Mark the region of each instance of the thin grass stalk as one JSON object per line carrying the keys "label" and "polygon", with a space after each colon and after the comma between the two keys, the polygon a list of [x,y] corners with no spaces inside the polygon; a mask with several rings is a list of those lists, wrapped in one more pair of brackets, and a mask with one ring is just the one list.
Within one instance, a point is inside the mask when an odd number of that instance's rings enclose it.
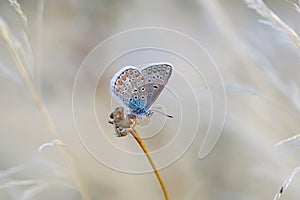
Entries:
{"label": "thin grass stalk", "polygon": [[158,180],[162,189],[165,199],[165,200],[169,200],[168,193],[163,181],[154,163],[154,162],[151,157],[146,147],[146,146],[143,141],[140,137],[136,130],[133,128],[130,133],[132,134],[132,135],[138,143],[144,152],[151,165]]}
{"label": "thin grass stalk", "polygon": [[[20,73],[36,104],[38,108],[42,114],[47,124],[50,131],[54,136],[55,138],[59,138],[59,135],[53,122],[47,110],[40,97],[36,91],[31,81],[27,72],[22,64],[20,59],[14,50],[11,46],[9,46],[9,50],[17,66]],[[73,175],[77,186],[83,199],[86,200],[90,200],[89,196],[78,175],[73,160],[67,151],[63,148],[59,148],[60,152],[63,156],[64,159],[68,166],[68,167]]]}
{"label": "thin grass stalk", "polygon": [[18,2],[17,0],[8,0],[11,5],[20,17],[24,26],[25,32],[28,38],[29,38],[28,23],[28,19],[24,12],[23,11],[21,6]]}
{"label": "thin grass stalk", "polygon": [[36,88],[38,93],[40,94],[40,85],[39,70],[38,66],[40,66],[41,62],[41,58],[43,54],[42,44],[41,44],[43,40],[42,39],[42,35],[43,27],[45,4],[44,0],[38,0],[37,3],[37,10],[36,35],[35,57],[34,64],[34,72]]}
{"label": "thin grass stalk", "polygon": [[20,18],[22,22],[24,30],[24,33],[22,30],[22,36],[24,44],[23,44],[27,51],[27,55],[25,52],[23,48],[21,47],[17,50],[19,50],[24,54],[23,57],[27,66],[32,66],[32,62],[33,58],[31,44],[30,46],[31,41],[30,40],[30,35],[28,25],[28,19],[21,6],[18,2],[17,0],[8,0],[8,1],[15,11]]}
{"label": "thin grass stalk", "polygon": [[253,9],[254,10],[263,17],[269,21],[290,38],[290,40],[291,40],[298,51],[299,54],[300,52],[300,39],[297,33],[282,20],[269,8],[267,6],[262,0],[245,0],[245,2],[249,8]]}
{"label": "thin grass stalk", "polygon": [[[20,73],[26,85],[30,92],[30,93],[34,100],[38,109],[42,114],[50,131],[54,137],[59,139],[60,138],[55,126],[48,112],[39,95],[35,89],[33,84],[22,62],[15,49],[12,41],[9,35],[8,28],[3,24],[1,24],[0,29],[0,35],[1,37],[7,45],[9,51],[12,57],[15,62]],[[89,200],[90,198],[88,193],[81,181],[80,177],[79,177],[75,166],[72,158],[69,154],[65,149],[66,148],[59,148],[59,150],[63,157],[68,167],[72,174],[77,187],[81,195],[83,200]]]}

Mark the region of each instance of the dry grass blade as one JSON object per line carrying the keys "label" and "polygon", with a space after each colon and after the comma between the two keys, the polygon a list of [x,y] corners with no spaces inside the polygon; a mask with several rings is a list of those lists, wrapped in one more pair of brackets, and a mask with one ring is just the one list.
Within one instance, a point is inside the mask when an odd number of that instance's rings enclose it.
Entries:
{"label": "dry grass blade", "polygon": [[266,57],[262,54],[258,52],[256,52],[256,57],[259,61],[261,64],[260,63],[260,67],[264,72],[264,73],[269,79],[276,88],[289,100],[299,113],[300,113],[300,101],[299,90],[295,82],[291,81],[288,83],[285,82],[281,76],[272,65]]}
{"label": "dry grass blade", "polygon": [[[14,44],[14,38],[12,32],[11,34],[7,25],[1,17],[0,19],[0,37],[7,45],[9,51],[18,68],[19,71],[36,104],[38,108],[45,120],[51,133],[52,133],[55,138],[60,138],[55,126],[47,110],[35,88],[23,64],[19,55],[18,54]],[[77,171],[72,158],[67,151],[63,148],[59,148],[60,152],[64,159],[70,171],[71,171],[77,186],[83,199],[85,200],[89,200],[90,198],[78,175]]]}
{"label": "dry grass blade", "polygon": [[284,191],[286,191],[290,184],[294,178],[296,174],[300,172],[300,167],[295,167],[297,168],[293,169],[292,173],[287,177],[282,185],[279,190],[277,194],[275,195],[274,200],[276,200],[280,199],[280,198]]}
{"label": "dry grass blade", "polygon": [[265,3],[261,0],[245,0],[245,2],[249,8],[254,10],[263,17],[269,21],[275,26],[278,28],[289,37],[294,44],[300,54],[300,39],[297,33],[291,28],[275,14],[272,10],[267,7]]}
{"label": "dry grass blade", "polygon": [[3,63],[0,62],[0,73],[1,71],[4,75],[12,80],[17,82],[18,83],[22,83],[21,79],[15,74],[11,71],[5,66],[4,67]]}
{"label": "dry grass blade", "polygon": [[27,36],[29,36],[28,27],[28,19],[24,12],[23,11],[20,4],[16,1],[18,0],[8,0],[11,5],[15,10],[20,17],[23,23]]}
{"label": "dry grass blade", "polygon": [[32,186],[30,187],[26,190],[25,191],[20,199],[23,200],[31,199],[33,198],[44,190],[52,186],[58,185],[61,186],[71,189],[77,189],[73,187],[73,186],[62,181],[36,181],[36,183]]}
{"label": "dry grass blade", "polygon": [[42,181],[34,180],[11,180],[13,181],[9,181],[0,185],[0,190],[2,189],[6,189],[11,187],[22,186],[34,185],[42,183],[40,182]]}
{"label": "dry grass blade", "polygon": [[50,186],[50,184],[46,182],[39,184],[33,186],[26,190],[20,199],[22,200],[26,200],[34,198],[36,195],[40,193],[44,190]]}
{"label": "dry grass blade", "polygon": [[224,87],[227,91],[231,91],[241,93],[246,93],[250,95],[261,97],[266,97],[263,94],[253,88],[240,84],[236,83],[224,83],[224,85],[214,84],[209,84],[202,87],[198,89],[199,93],[200,93],[205,90],[210,89],[208,90],[215,89],[220,89]]}
{"label": "dry grass blade", "polygon": [[37,91],[40,92],[40,87],[39,70],[38,65],[39,67],[41,63],[41,59],[43,52],[42,43],[43,39],[42,37],[43,33],[42,32],[43,28],[44,14],[44,8],[45,10],[44,4],[45,4],[44,0],[38,0],[37,3],[37,12],[36,31],[36,40],[34,64],[34,74]]}
{"label": "dry grass blade", "polygon": [[291,3],[295,6],[296,11],[300,13],[300,1],[298,0],[286,0]]}
{"label": "dry grass blade", "polygon": [[297,134],[297,135],[290,137],[286,139],[282,140],[275,144],[275,147],[288,143],[296,140],[299,140],[300,136],[300,134]]}
{"label": "dry grass blade", "polygon": [[66,147],[66,143],[65,145],[62,141],[58,140],[52,140],[49,142],[45,143],[41,145],[40,144],[39,151],[40,152],[42,152],[45,148],[50,147],[58,146],[62,147]]}
{"label": "dry grass blade", "polygon": [[230,17],[227,13],[225,9],[221,6],[219,1],[213,0],[206,1],[204,0],[198,0],[199,5],[203,7],[207,12],[208,16],[209,14],[214,21],[214,22],[219,28],[223,35],[227,38],[225,42],[227,42],[230,49],[234,51],[234,52],[237,56],[234,58],[238,59],[248,72],[250,75],[252,68],[253,70],[253,66],[255,66],[255,62],[248,56],[252,54],[253,50],[246,44],[245,43],[238,32],[238,31],[232,22],[231,18]]}
{"label": "dry grass blade", "polygon": [[[22,31],[23,46],[19,45],[19,48],[16,49],[21,52],[23,60],[26,62],[27,67],[32,66],[33,61],[33,57],[32,50],[30,43],[30,36],[28,26],[28,19],[26,15],[23,11],[21,6],[18,2],[17,0],[8,0],[9,2],[16,12],[21,19],[25,32],[25,33]],[[26,54],[25,52],[26,49]]]}

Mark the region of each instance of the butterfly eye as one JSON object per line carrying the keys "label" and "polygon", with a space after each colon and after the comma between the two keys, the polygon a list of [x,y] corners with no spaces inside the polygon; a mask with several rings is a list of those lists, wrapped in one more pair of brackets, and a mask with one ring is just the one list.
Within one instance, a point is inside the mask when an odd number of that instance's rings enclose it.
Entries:
{"label": "butterfly eye", "polygon": [[141,95],[141,99],[144,99],[146,97],[142,96]]}
{"label": "butterfly eye", "polygon": [[151,79],[148,79],[148,82],[151,83]]}
{"label": "butterfly eye", "polygon": [[133,101],[132,97],[131,99],[130,97],[129,101]]}
{"label": "butterfly eye", "polygon": [[134,99],[137,99],[139,97],[135,96],[134,95]]}
{"label": "butterfly eye", "polygon": [[133,78],[131,80],[133,83],[135,79]]}
{"label": "butterfly eye", "polygon": [[145,88],[143,87],[142,86],[141,91],[145,91]]}
{"label": "butterfly eye", "polygon": [[136,89],[134,89],[133,92],[136,93],[139,91]]}
{"label": "butterfly eye", "polygon": [[157,77],[155,76],[151,77],[154,79]]}
{"label": "butterfly eye", "polygon": [[153,87],[156,91],[159,87],[158,85],[153,85]]}

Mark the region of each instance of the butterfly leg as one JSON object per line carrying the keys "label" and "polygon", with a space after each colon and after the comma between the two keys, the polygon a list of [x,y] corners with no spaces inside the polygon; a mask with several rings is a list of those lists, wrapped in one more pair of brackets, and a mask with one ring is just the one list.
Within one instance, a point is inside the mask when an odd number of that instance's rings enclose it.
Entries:
{"label": "butterfly leg", "polygon": [[148,110],[146,113],[146,116],[150,118],[153,114],[153,111],[152,110]]}

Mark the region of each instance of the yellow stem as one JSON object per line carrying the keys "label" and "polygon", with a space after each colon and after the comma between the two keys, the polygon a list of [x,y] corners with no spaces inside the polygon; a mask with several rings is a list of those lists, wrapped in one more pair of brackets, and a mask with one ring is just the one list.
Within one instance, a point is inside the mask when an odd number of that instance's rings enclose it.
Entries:
{"label": "yellow stem", "polygon": [[131,131],[131,133],[142,149],[146,155],[153,169],[160,184],[164,194],[165,200],[169,200],[168,194],[166,188],[158,171],[148,151],[143,141],[140,137],[136,130],[133,128]]}

